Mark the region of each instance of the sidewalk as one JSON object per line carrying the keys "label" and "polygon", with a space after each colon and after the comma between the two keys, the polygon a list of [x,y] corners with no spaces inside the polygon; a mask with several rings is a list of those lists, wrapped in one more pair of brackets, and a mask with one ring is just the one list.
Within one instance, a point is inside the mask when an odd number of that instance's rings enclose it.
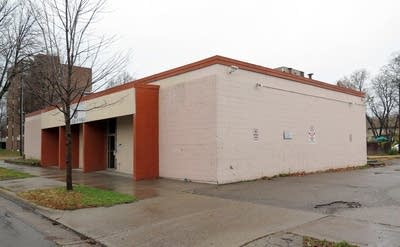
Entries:
{"label": "sidewalk", "polygon": [[[191,194],[183,191],[190,191],[196,187],[211,186],[207,185],[166,180],[162,179],[154,181],[134,182],[128,177],[118,176],[101,173],[89,173],[85,174],[74,170],[74,182],[134,194],[140,192],[139,201],[129,204],[124,204],[106,208],[102,207],[70,211],[48,210],[38,209],[40,213],[107,246],[239,246],[259,237],[290,228],[321,218],[323,215],[262,205],[234,201],[212,197]],[[9,164],[1,164],[0,166],[21,170],[36,175],[41,175],[37,177],[17,180],[1,181],[0,186],[10,191],[15,192],[43,187],[63,186],[63,171],[33,167],[18,166]]]}
{"label": "sidewalk", "polygon": [[[286,232],[334,241],[344,240],[362,246],[397,246],[400,241],[400,208],[395,204],[382,207],[366,207],[330,214],[293,208],[288,210],[291,205],[272,206],[261,201],[264,191],[271,191],[278,185],[282,188],[277,190],[281,197],[290,197],[301,196],[304,202],[315,196],[310,188],[311,181],[318,181],[315,188],[322,191],[325,187],[333,194],[342,192],[330,189],[336,188],[333,184],[358,175],[364,178],[356,183],[368,178],[371,185],[383,183],[379,178],[385,174],[385,180],[388,186],[395,186],[400,177],[397,173],[398,166],[371,170],[352,171],[352,173],[318,174],[302,178],[280,178],[273,181],[257,181],[218,187],[214,185],[181,182],[165,179],[135,182],[128,176],[115,175],[109,172],[83,173],[79,171],[73,171],[73,182],[135,195],[139,200],[133,203],[114,206],[65,211],[44,209],[39,207],[38,212],[80,233],[108,246],[242,246],[254,240],[249,246],[259,247],[268,245],[273,238],[282,242],[292,241],[289,246],[299,246],[298,239],[288,241],[287,236],[295,236]],[[0,181],[0,187],[12,193],[36,188],[64,186],[64,172],[57,169],[22,166],[0,163],[0,166],[28,172],[39,177],[16,180]],[[258,200],[246,201],[236,199],[232,196],[237,191],[251,194]],[[304,191],[304,195],[293,195],[285,186],[299,187],[299,191]],[[360,191],[366,189],[374,191],[376,187],[365,186],[349,187]],[[191,192],[206,190],[215,191],[210,195],[195,194]],[[390,196],[395,197],[400,194],[400,190],[392,189]],[[222,191],[225,196],[230,192],[230,198],[223,199],[216,191]]]}

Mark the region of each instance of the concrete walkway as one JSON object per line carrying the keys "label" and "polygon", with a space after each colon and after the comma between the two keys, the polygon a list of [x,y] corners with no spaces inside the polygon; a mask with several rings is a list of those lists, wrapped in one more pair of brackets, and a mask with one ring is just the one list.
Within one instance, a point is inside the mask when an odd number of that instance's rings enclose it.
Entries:
{"label": "concrete walkway", "polygon": [[[188,193],[196,189],[215,186],[175,181],[163,179],[150,181],[133,182],[130,177],[113,175],[109,173],[82,173],[74,170],[74,182],[97,187],[131,194],[138,195],[140,200],[134,203],[121,205],[105,208],[94,208],[71,211],[41,210],[43,214],[69,227],[109,246],[239,246],[259,237],[300,225],[324,217],[318,214],[249,203],[216,198]],[[1,181],[0,186],[10,191],[17,192],[31,189],[63,186],[64,172],[56,169],[44,169],[36,167],[20,166],[8,164],[1,164],[2,167],[7,167],[30,173],[39,177],[16,180]]]}
{"label": "concrete walkway", "polygon": [[[328,175],[320,174],[298,178],[282,178],[274,180],[281,183],[282,190],[274,189],[275,183],[263,180],[223,186],[189,183],[164,179],[135,182],[129,177],[113,174],[109,172],[83,173],[75,170],[73,176],[76,183],[132,194],[140,198],[137,202],[105,208],[94,208],[71,211],[41,210],[41,213],[108,246],[242,246],[250,242],[249,246],[266,246],[274,237],[279,238],[287,232],[338,241],[345,240],[363,246],[400,246],[400,210],[395,203],[387,204],[384,208],[365,207],[331,212],[312,209],[308,208],[306,201],[314,202],[320,189],[322,194],[328,186],[322,186]],[[0,181],[0,187],[15,192],[44,187],[64,186],[64,172],[57,169],[10,165],[2,163],[0,166],[21,170],[39,176],[34,178],[4,181]],[[286,198],[285,203],[269,203],[268,190],[278,193],[277,198]],[[349,173],[335,173],[337,184],[350,173],[356,177],[366,172],[362,170]],[[323,179],[318,182],[319,186],[314,187],[306,183],[298,183],[303,179],[307,182],[319,176]],[[398,165],[369,170],[367,172],[384,172],[388,169],[400,169]],[[296,189],[303,192],[301,201],[298,194],[293,194]],[[400,176],[398,185],[392,180],[391,186],[400,186]],[[291,197],[298,199],[299,203],[292,203]],[[340,194],[341,190],[329,192]],[[294,187],[289,185],[295,180]],[[375,190],[372,186],[369,190]]]}

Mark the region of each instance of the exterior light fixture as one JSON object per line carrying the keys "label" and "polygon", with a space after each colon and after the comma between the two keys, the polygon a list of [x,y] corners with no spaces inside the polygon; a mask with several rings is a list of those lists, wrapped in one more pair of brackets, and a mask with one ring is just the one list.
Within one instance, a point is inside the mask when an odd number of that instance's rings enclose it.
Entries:
{"label": "exterior light fixture", "polygon": [[228,70],[228,74],[232,74],[233,73],[239,69],[239,67],[234,65],[231,65]]}

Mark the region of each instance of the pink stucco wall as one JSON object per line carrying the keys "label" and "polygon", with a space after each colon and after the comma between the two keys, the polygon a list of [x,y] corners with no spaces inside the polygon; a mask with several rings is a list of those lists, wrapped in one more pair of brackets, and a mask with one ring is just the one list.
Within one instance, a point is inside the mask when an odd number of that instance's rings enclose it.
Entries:
{"label": "pink stucco wall", "polygon": [[[366,163],[366,147],[365,106],[362,98],[313,86],[306,85],[283,79],[241,70],[228,74],[225,66],[220,66],[220,71],[217,83],[217,143],[218,183],[226,183],[259,178],[265,176],[272,176],[282,173],[309,172],[349,166],[362,165]],[[313,142],[310,138],[310,128],[314,128],[315,138]],[[284,132],[293,138],[284,139]]]}
{"label": "pink stucco wall", "polygon": [[[280,173],[309,172],[349,166],[362,165],[366,163],[365,124],[365,106],[362,98],[309,85],[243,70],[228,74],[229,66],[215,65],[156,82],[160,87],[159,119],[160,133],[160,176],[165,177],[220,184],[253,179],[276,175]],[[310,128],[315,128],[315,143],[310,142],[309,135]],[[293,137],[290,139],[283,139],[284,132]]]}
{"label": "pink stucco wall", "polygon": [[24,151],[26,158],[32,159],[36,159],[40,160],[41,156],[41,116],[40,114],[29,117],[27,117],[25,121],[24,142]]}
{"label": "pink stucco wall", "polygon": [[159,168],[160,176],[169,178],[180,179],[187,179],[194,181],[212,183],[217,183],[216,144],[216,76],[208,74],[209,70],[203,75],[204,70],[200,71],[191,72],[192,76],[178,77],[160,82],[159,107]]}

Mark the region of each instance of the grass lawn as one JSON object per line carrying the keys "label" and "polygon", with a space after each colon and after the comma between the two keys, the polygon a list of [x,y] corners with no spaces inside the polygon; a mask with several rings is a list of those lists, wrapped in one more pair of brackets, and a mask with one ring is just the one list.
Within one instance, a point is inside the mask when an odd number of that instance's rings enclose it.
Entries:
{"label": "grass lawn", "polygon": [[128,195],[112,191],[98,189],[81,185],[74,185],[74,190],[69,192],[64,187],[60,188],[42,189],[18,193],[19,196],[25,199],[42,206],[55,209],[68,210],[93,207],[108,206],[125,203],[129,203],[135,201],[135,197]]}
{"label": "grass lawn", "polygon": [[5,149],[0,149],[0,157],[16,157],[20,156],[20,153],[17,151],[13,151]]}
{"label": "grass lawn", "polygon": [[336,243],[325,240],[321,240],[310,237],[305,236],[304,238],[303,236],[303,247],[357,247],[357,246],[349,244],[348,243],[344,241],[338,242]]}
{"label": "grass lawn", "polygon": [[18,179],[20,179],[24,178],[33,177],[33,175],[27,173],[21,172],[14,170],[0,167],[0,180]]}

